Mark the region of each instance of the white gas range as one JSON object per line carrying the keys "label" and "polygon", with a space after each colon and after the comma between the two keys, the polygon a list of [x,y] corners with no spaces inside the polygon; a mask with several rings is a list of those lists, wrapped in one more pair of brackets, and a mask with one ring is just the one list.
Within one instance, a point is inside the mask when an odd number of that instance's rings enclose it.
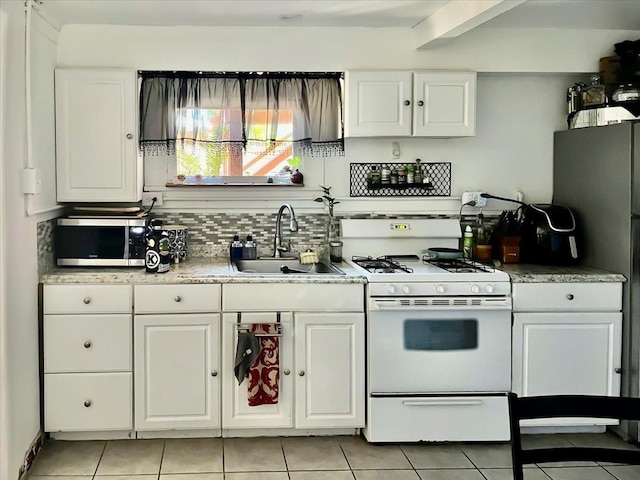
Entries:
{"label": "white gas range", "polygon": [[367,424],[364,435],[371,442],[450,441],[496,441],[509,439],[507,394],[511,387],[511,309],[510,282],[507,274],[491,266],[462,259],[432,261],[425,250],[435,247],[457,249],[462,230],[457,219],[396,220],[392,219],[343,219],[341,225],[345,259],[367,276]]}

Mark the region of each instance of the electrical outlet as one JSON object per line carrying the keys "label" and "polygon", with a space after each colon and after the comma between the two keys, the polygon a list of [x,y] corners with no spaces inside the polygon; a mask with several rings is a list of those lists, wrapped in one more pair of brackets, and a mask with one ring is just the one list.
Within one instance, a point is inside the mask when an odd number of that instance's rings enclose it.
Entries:
{"label": "electrical outlet", "polygon": [[142,206],[151,206],[155,197],[156,199],[154,207],[162,206],[163,202],[162,192],[143,192],[142,197]]}
{"label": "electrical outlet", "polygon": [[462,205],[466,204],[469,202],[475,201],[475,207],[482,207],[486,206],[487,199],[480,196],[482,192],[464,192],[462,196]]}

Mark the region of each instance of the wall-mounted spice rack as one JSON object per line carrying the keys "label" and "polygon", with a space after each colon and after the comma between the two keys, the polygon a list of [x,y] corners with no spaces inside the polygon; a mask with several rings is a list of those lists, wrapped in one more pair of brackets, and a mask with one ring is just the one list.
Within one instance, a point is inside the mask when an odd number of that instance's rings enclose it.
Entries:
{"label": "wall-mounted spice rack", "polygon": [[420,163],[424,179],[429,178],[430,183],[414,184],[394,184],[375,186],[369,184],[369,175],[374,165],[381,169],[386,166],[391,169],[406,165],[406,163],[350,163],[350,197],[389,197],[394,196],[398,197],[411,196],[451,196],[451,163],[447,162],[439,163]]}

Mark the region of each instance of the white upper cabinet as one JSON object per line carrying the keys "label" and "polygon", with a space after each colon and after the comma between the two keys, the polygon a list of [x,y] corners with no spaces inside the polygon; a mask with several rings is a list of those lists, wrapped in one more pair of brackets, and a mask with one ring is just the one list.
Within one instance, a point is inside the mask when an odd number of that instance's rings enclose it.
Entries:
{"label": "white upper cabinet", "polygon": [[475,135],[476,72],[419,72],[397,71],[351,71],[346,74],[347,93],[346,108],[346,137],[401,136],[455,137]]}
{"label": "white upper cabinet", "polygon": [[142,160],[138,153],[137,142],[137,83],[135,71],[124,70],[72,69],[57,69],[55,73],[56,117],[56,145],[57,201],[62,202],[134,202],[141,200],[142,188]]}

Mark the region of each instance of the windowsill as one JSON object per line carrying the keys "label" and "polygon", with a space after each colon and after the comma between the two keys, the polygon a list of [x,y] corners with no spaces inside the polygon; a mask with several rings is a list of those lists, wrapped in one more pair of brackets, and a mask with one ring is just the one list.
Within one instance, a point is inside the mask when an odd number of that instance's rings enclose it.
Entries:
{"label": "windowsill", "polygon": [[183,182],[181,183],[167,183],[165,187],[199,187],[197,188],[205,187],[209,188],[214,187],[266,187],[270,188],[275,187],[304,187],[304,184],[284,183],[249,182],[234,182],[212,183],[207,183],[203,182],[197,183],[191,183]]}

